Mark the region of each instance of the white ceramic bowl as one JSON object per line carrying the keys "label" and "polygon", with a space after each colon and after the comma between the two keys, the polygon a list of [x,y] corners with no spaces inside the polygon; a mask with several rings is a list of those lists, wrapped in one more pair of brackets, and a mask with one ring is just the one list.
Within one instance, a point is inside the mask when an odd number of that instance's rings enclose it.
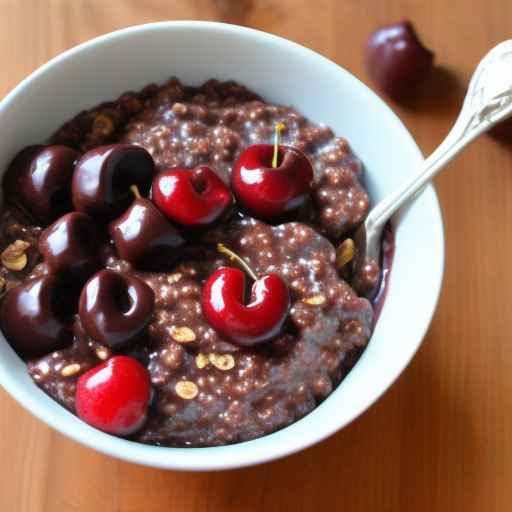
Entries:
{"label": "white ceramic bowl", "polygon": [[[310,50],[284,39],[254,30],[222,24],[192,21],[159,23],[129,28],[103,36],[69,50],[44,65],[19,84],[0,104],[0,168],[2,172],[16,152],[26,145],[43,141],[65,121],[81,110],[117,96],[127,90],[136,90],[151,82],[162,82],[174,74],[186,84],[199,84],[209,78],[234,79],[248,86],[271,102],[292,105],[315,122],[328,124],[337,134],[345,136],[366,167],[368,185],[373,201],[377,201],[419,167],[422,156],[411,135],[388,107],[363,84],[342,68]],[[252,441],[222,447],[177,449],[143,445],[107,435],[88,426],[56,403],[35,386],[27,374],[24,364],[0,335],[0,384],[29,411],[54,428],[75,440],[109,455],[148,466],[186,470],[214,470],[246,466],[282,457],[318,442],[345,426],[377,400],[406,367],[422,341],[436,306],[442,280],[444,249],[442,219],[434,188],[429,187],[411,207],[396,217],[396,249],[387,298],[370,343],[358,363],[338,388],[313,412],[285,429]]]}

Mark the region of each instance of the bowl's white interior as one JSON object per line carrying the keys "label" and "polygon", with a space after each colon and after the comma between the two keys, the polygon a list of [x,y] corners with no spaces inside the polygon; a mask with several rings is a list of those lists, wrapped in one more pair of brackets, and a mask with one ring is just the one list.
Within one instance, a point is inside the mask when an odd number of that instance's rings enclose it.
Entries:
{"label": "bowl's white interior", "polygon": [[[162,82],[173,74],[187,84],[199,84],[209,78],[234,79],[250,87],[269,101],[292,105],[314,121],[331,126],[337,134],[345,136],[366,166],[370,191],[374,201],[378,200],[418,167],[422,157],[412,137],[388,107],[352,75],[311,51],[282,39],[252,30],[220,24],[196,22],[173,22],[136,27],[104,36],[66,52],[36,71],[0,103],[0,168],[2,172],[15,153],[24,145],[43,141],[65,121],[82,109],[115,97],[127,90],[136,90],[151,82]],[[254,464],[289,454],[323,439],[353,420],[382,394],[403,370],[420,345],[436,305],[442,278],[444,253],[442,222],[435,191],[430,186],[409,209],[396,218],[396,252],[387,299],[370,344],[356,366],[340,386],[314,412],[286,429],[253,441],[219,448],[180,449],[146,446],[109,436],[89,427],[50,399],[32,383],[23,364],[0,335],[0,382],[7,391],[30,411],[56,429],[78,441],[110,455],[151,466],[180,469],[217,469]]]}

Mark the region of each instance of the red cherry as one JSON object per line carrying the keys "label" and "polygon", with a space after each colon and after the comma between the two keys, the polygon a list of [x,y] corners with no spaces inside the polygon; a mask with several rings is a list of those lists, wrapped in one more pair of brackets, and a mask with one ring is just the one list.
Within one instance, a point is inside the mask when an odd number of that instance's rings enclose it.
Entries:
{"label": "red cherry", "polygon": [[428,75],[433,67],[434,54],[422,45],[412,25],[408,20],[403,22],[381,27],[371,34],[365,49],[365,58],[368,72],[373,81],[389,96],[399,99],[413,92]]}
{"label": "red cherry", "polygon": [[146,413],[150,398],[150,379],[147,369],[136,360],[127,356],[115,356],[104,363],[88,371],[78,379],[75,401],[77,415],[84,421],[94,427],[109,433],[122,436],[130,435],[141,428],[146,418]]}
{"label": "red cherry", "polygon": [[275,146],[268,144],[259,144],[251,146],[241,154],[233,169],[231,176],[232,187],[240,203],[254,216],[265,219],[275,219],[297,209],[305,203],[310,194],[313,178],[313,170],[309,159],[299,149],[289,146],[279,145],[277,155],[277,166],[272,168],[272,162]]}
{"label": "red cherry", "polygon": [[251,301],[248,305],[244,305],[245,285],[245,275],[241,270],[231,267],[220,267],[209,277],[204,286],[202,296],[202,308],[208,322],[221,336],[241,346],[251,346],[270,339],[278,335],[281,330],[289,309],[290,301],[287,287],[283,280],[277,275],[272,273],[266,274],[255,281],[251,290]]}
{"label": "red cherry", "polygon": [[179,224],[187,226],[202,226],[213,222],[218,219],[233,201],[230,189],[218,176],[213,170],[206,166],[201,166],[194,169],[172,169],[161,172],[154,178],[152,188],[152,199],[161,211],[171,220]]}

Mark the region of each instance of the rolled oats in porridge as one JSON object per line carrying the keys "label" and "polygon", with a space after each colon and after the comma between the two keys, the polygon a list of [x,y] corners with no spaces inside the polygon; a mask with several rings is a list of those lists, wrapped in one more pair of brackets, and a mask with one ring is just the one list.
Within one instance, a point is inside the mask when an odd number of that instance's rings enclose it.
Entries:
{"label": "rolled oats in porridge", "polygon": [[[269,104],[238,83],[211,80],[197,88],[187,87],[175,78],[161,86],[151,85],[79,114],[56,132],[48,145],[29,146],[16,157],[3,179],[6,203],[0,222],[2,299],[0,321],[7,340],[26,362],[33,381],[56,401],[98,429],[145,443],[166,446],[213,446],[249,440],[283,428],[307,414],[326,398],[348,373],[368,343],[374,322],[374,305],[352,289],[349,268],[354,252],[351,234],[364,220],[369,206],[361,161],[352,153],[346,140],[337,136],[328,127],[313,124],[292,107]],[[108,377],[94,390],[99,372]],[[378,270],[370,278],[378,281]]]}

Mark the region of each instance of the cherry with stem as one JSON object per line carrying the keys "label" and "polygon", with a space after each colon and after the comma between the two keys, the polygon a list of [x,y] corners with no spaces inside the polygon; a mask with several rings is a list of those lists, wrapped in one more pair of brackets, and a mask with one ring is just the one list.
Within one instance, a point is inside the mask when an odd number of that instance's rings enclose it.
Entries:
{"label": "cherry with stem", "polygon": [[282,221],[291,214],[296,213],[308,202],[313,184],[313,169],[311,163],[305,154],[296,147],[280,144],[281,133],[286,127],[283,123],[279,122],[275,125],[274,144],[254,144],[243,151],[234,166],[231,175],[231,182],[233,190],[238,201],[248,213],[255,217],[270,221]]}
{"label": "cherry with stem", "polygon": [[[225,339],[239,346],[248,347],[270,340],[279,335],[287,317],[290,305],[290,301],[288,289],[282,278],[273,272],[258,276],[243,258],[220,242],[216,248],[220,253],[225,255],[243,269],[231,267],[222,267],[217,269],[207,280],[203,288],[202,297],[202,306],[205,317],[211,326]],[[251,288],[249,303],[245,304],[246,274],[254,281]]]}
{"label": "cherry with stem", "polygon": [[280,136],[281,132],[285,129],[285,127],[284,123],[279,122],[275,124],[274,145],[274,149],[272,161],[272,168],[274,169],[278,167],[279,146]]}
{"label": "cherry with stem", "polygon": [[181,249],[186,242],[179,232],[160,211],[152,201],[142,196],[137,185],[133,183],[129,188],[134,197],[131,206],[118,218],[110,223],[110,234],[115,244],[119,256],[141,270],[156,271],[170,270],[182,253]]}
{"label": "cherry with stem", "polygon": [[222,254],[226,255],[231,261],[235,262],[255,281],[257,281],[258,277],[257,275],[245,260],[222,243],[217,243],[217,251]]}

